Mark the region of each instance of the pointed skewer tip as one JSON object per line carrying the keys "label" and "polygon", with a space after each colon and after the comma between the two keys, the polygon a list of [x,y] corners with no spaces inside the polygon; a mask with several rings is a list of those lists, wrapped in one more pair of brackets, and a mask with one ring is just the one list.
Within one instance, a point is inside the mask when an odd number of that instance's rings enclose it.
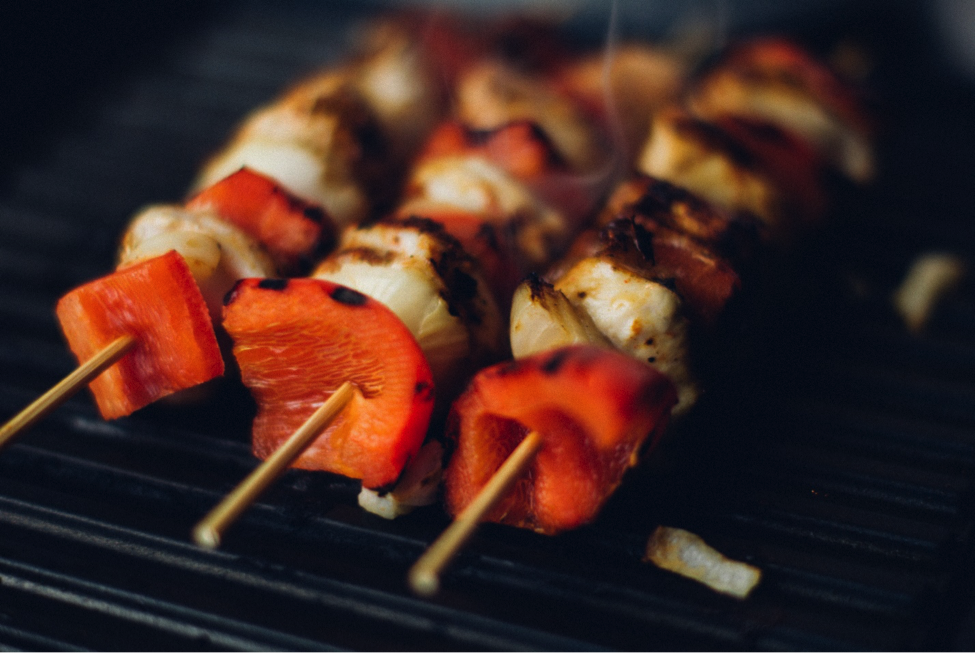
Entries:
{"label": "pointed skewer tip", "polygon": [[212,550],[219,548],[221,541],[220,533],[215,529],[206,525],[198,525],[193,531],[193,540],[200,547]]}
{"label": "pointed skewer tip", "polygon": [[416,594],[427,597],[439,592],[440,574],[464,545],[481,521],[502,498],[528,468],[543,444],[542,436],[536,431],[530,431],[468,505],[433,543],[408,572],[408,583]]}
{"label": "pointed skewer tip", "polygon": [[439,576],[435,571],[424,568],[418,568],[414,567],[409,574],[409,583],[412,590],[417,595],[428,598],[436,595],[439,591],[440,585]]}
{"label": "pointed skewer tip", "polygon": [[111,342],[93,355],[62,380],[3,425],[0,429],[0,449],[79,390],[87,385],[105,370],[123,357],[135,346],[136,340],[132,335],[124,335]]}
{"label": "pointed skewer tip", "polygon": [[192,539],[201,547],[215,549],[220,545],[222,533],[248,508],[267,487],[279,477],[344,409],[358,391],[354,384],[346,381],[298,429],[198,523],[192,531]]}

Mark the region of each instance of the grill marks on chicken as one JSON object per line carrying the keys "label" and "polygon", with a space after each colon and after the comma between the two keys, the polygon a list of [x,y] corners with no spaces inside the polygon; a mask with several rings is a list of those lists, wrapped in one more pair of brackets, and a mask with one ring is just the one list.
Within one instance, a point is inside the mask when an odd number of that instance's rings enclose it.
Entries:
{"label": "grill marks on chicken", "polygon": [[412,218],[407,220],[384,220],[372,225],[349,228],[344,232],[338,249],[316,267],[311,276],[341,284],[365,294],[389,307],[415,336],[430,364],[437,386],[447,388],[462,382],[472,365],[482,364],[499,355],[503,348],[503,329],[498,309],[476,263],[441,225],[428,219]]}
{"label": "grill marks on chicken", "polygon": [[[596,343],[601,340],[667,373],[679,391],[675,417],[687,412],[700,394],[693,363],[694,341],[709,335],[738,293],[761,247],[785,247],[821,220],[827,208],[823,175],[829,165],[843,165],[823,143],[845,142],[851,132],[864,136],[867,131],[843,85],[824,67],[792,46],[761,41],[719,61],[691,90],[689,107],[676,102],[653,115],[648,138],[636,163],[640,173],[621,183],[597,218],[595,226],[577,237],[567,255],[547,271],[546,282],[535,279],[516,290],[512,311],[512,349],[516,357],[530,355],[546,348],[585,341]],[[779,106],[763,111],[735,101],[722,105],[710,95],[712,79],[738,78],[756,102],[776,102],[789,106],[807,105],[804,115],[819,113],[833,120],[828,128],[779,118]],[[598,337],[587,326],[595,326]]]}
{"label": "grill marks on chicken", "polygon": [[323,206],[341,226],[361,221],[374,210],[391,202],[403,168],[444,112],[446,95],[441,68],[432,51],[408,25],[389,22],[380,23],[366,36],[364,51],[356,61],[306,79],[273,103],[255,111],[243,121],[229,145],[210,160],[194,184],[198,190],[245,166],[271,176],[293,193]]}
{"label": "grill marks on chicken", "polygon": [[855,181],[861,183],[872,179],[875,167],[871,145],[872,129],[854,92],[829,70],[794,44],[781,39],[755,39],[734,47],[696,84],[687,103],[695,114],[709,120],[717,120],[726,116],[736,116],[775,125],[804,139],[823,159]]}
{"label": "grill marks on chicken", "polygon": [[[446,122],[437,128],[411,172],[398,214],[427,216],[443,222],[450,232],[472,230],[456,223],[474,216],[496,242],[511,248],[506,265],[521,278],[527,271],[541,269],[562,251],[592,209],[598,196],[597,188],[591,179],[577,175],[554,146],[550,134],[532,120],[517,120],[489,130],[476,129],[459,122]],[[491,284],[508,297],[513,286],[501,281]]]}

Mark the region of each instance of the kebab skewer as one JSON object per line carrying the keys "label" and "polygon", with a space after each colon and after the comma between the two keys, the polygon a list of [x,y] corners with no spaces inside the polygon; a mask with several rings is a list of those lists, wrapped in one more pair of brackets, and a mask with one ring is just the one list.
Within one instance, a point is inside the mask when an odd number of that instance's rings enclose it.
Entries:
{"label": "kebab skewer", "polygon": [[[307,197],[319,200],[344,222],[361,219],[369,208],[364,198],[388,181],[382,178],[407,158],[442,110],[442,90],[432,54],[413,38],[409,29],[389,22],[373,29],[367,53],[346,68],[326,72],[300,85],[282,99],[250,116],[229,147],[209,163],[195,185],[199,193],[183,206],[152,206],[129,223],[119,256],[120,269],[176,249],[196,279],[212,318],[219,322],[222,296],[237,279],[248,277],[271,278],[307,269],[308,262],[330,248],[334,232],[326,212],[284,190],[279,183],[240,164],[270,171]],[[36,420],[139,343],[127,334],[4,427],[4,442]],[[278,472],[270,465],[260,473],[267,480]],[[223,370],[219,349],[210,352]],[[164,374],[158,379],[144,378],[139,381],[165,381]],[[169,389],[142,401],[147,404]],[[209,540],[220,539],[211,527]],[[187,358],[195,351],[180,351]],[[172,328],[175,335],[186,329]],[[446,30],[438,36],[450,38]]]}
{"label": "kebab skewer", "polygon": [[[533,84],[539,80],[509,66],[487,61],[460,73],[458,115],[474,119],[477,130],[465,127],[457,144],[458,129],[445,126],[431,141],[412,180],[407,200],[397,213],[409,223],[414,214],[434,217],[475,252],[483,263],[501,251],[496,242],[515,239],[516,260],[538,267],[562,246],[592,205],[605,176],[593,175],[599,134],[557,85]],[[337,280],[372,295],[387,297],[404,319],[417,313],[415,306],[405,313],[402,298],[390,297],[390,283],[384,274],[370,274],[371,264],[383,257],[403,258],[401,253],[389,251],[374,241],[359,248],[344,246],[343,253],[316,269],[315,277]],[[463,318],[475,317],[473,352],[497,351],[490,343],[495,321],[493,310],[467,311]],[[260,125],[275,121],[266,111],[255,114],[229,151],[241,150],[241,142],[259,143],[268,139]],[[398,498],[389,502],[365,488],[359,499],[367,509],[395,516],[400,510]],[[439,445],[424,456],[425,462],[406,471],[404,482],[409,488],[411,471],[431,469],[419,477],[421,486],[439,466]],[[294,93],[288,110],[299,115],[298,122],[315,120],[307,117],[308,102]],[[554,156],[542,130],[523,120],[526,116],[539,121],[561,148]],[[566,157],[575,169],[554,180],[553,164]],[[496,274],[489,275],[505,304],[511,291]],[[488,272],[513,268],[499,264],[496,255]],[[470,275],[462,273],[459,278],[470,288]],[[442,368],[435,351],[431,361],[435,368]],[[491,160],[490,152],[501,149],[502,155]],[[359,274],[352,274],[342,267],[358,268]],[[571,179],[583,179],[584,183],[565,184]],[[454,41],[446,49],[461,50]],[[327,87],[330,82],[322,77],[318,82]],[[391,284],[394,288],[403,284],[402,278]],[[226,153],[215,161],[235,156]],[[471,196],[481,198],[471,206]],[[560,214],[553,215],[551,201]],[[527,128],[531,138],[521,136]],[[371,78],[384,79],[384,73]],[[449,158],[460,153],[460,160]],[[576,80],[575,87],[586,86]]]}
{"label": "kebab skewer", "polygon": [[[501,356],[504,346],[497,307],[469,256],[450,235],[459,235],[490,274],[496,297],[510,294],[503,276],[512,269],[500,263],[508,252],[497,241],[512,242],[516,260],[528,265],[550,259],[554,247],[563,247],[583,214],[593,205],[595,196],[576,189],[566,190],[561,182],[571,174],[543,130],[527,120],[510,121],[502,110],[502,125],[481,122],[476,130],[454,122],[445,123],[433,133],[409,178],[406,198],[392,220],[346,228],[337,251],[317,266],[311,277],[339,283],[391,307],[417,339],[431,366],[444,406],[472,369]],[[395,487],[372,487],[365,481],[358,501],[365,509],[390,518],[432,499],[439,478],[442,449],[438,441],[431,441],[418,453]],[[327,464],[304,457],[297,465],[313,469],[328,469]],[[262,457],[268,450],[255,426],[255,451]],[[554,107],[553,93],[546,91],[544,107]],[[259,381],[245,377],[245,383],[252,386]],[[276,411],[268,402],[267,411]]]}
{"label": "kebab skewer", "polygon": [[[69,345],[81,364],[80,368],[3,427],[3,441],[9,440],[81,388],[89,385],[104,419],[120,418],[161,398],[206,382],[224,373],[224,365],[211,318],[222,295],[239,275],[275,275],[275,259],[288,266],[294,258],[313,250],[331,238],[330,222],[321,211],[290,196],[267,178],[242,170],[208,189],[184,205],[157,205],[143,210],[133,219],[122,243],[116,272],[69,292],[59,301],[55,311]],[[249,194],[247,206],[234,205],[227,187]],[[274,234],[297,232],[302,235],[281,241]]]}
{"label": "kebab skewer", "polygon": [[[219,321],[221,297],[236,279],[246,277],[271,277],[295,271],[299,257],[313,255],[307,241],[328,242],[314,233],[322,228],[320,214],[307,213],[303,224],[278,222],[268,213],[254,215],[255,187],[252,179],[241,180],[239,170],[246,165],[254,172],[264,171],[307,201],[296,203],[303,210],[313,203],[323,205],[332,218],[344,221],[364,217],[368,192],[362,183],[377,182],[377,177],[409,156],[443,108],[443,89],[433,53],[411,37],[410,27],[389,22],[374,27],[358,60],[300,84],[280,100],[254,113],[240,128],[231,145],[212,159],[195,183],[196,198],[183,206],[155,206],[135,217],[126,230],[118,262],[120,268],[161,255],[173,249],[181,253],[198,281],[212,316]],[[2,432],[6,441],[89,382],[99,360],[94,360],[7,424]],[[216,202],[242,221],[243,232],[223,219],[201,215]],[[104,364],[110,366],[134,345],[126,343],[112,352],[103,352]],[[243,183],[224,183],[215,194],[211,189],[229,177]],[[269,246],[272,258],[251,237]],[[450,40],[450,31],[441,30],[437,37]]]}
{"label": "kebab skewer", "polygon": [[[671,200],[663,221],[640,210],[639,202],[633,202],[634,187],[624,187],[616,201],[627,209],[606,226],[598,239],[585,235],[575,254],[582,259],[563,264],[557,275],[564,283],[560,291],[538,279],[520,289],[513,309],[512,340],[517,357],[519,346],[531,352],[546,347],[523,322],[520,337],[516,333],[518,318],[528,316],[556,346],[572,342],[611,343],[626,351],[629,335],[643,336],[639,320],[662,323],[664,334],[687,329],[675,322],[679,313],[694,314],[700,323],[712,321],[739,285],[739,276],[712,244],[700,238],[722,213],[743,216],[770,240],[782,246],[801,228],[818,219],[824,207],[818,184],[822,151],[810,156],[811,149],[778,124],[759,124],[754,117],[720,113],[714,124],[687,118],[677,109],[656,114],[641,162],[643,169],[700,190],[719,207],[701,220],[686,220],[702,204],[684,191],[677,193],[681,210],[674,211],[675,188],[652,179],[634,182],[665,193]],[[448,510],[456,516],[473,503],[487,503],[479,493],[500,461],[492,458],[501,431],[511,433],[515,442],[533,427],[518,421],[500,422],[476,417],[478,410],[466,407],[477,402],[479,375],[455,406],[452,422],[455,452],[445,473]],[[560,502],[545,499],[545,483],[539,487],[535,469],[523,463],[528,478],[505,498],[493,498],[501,504],[487,518],[552,534],[588,520],[550,519]],[[436,590],[439,573],[456,550],[436,543],[410,572],[414,590],[422,594]],[[632,285],[661,284],[661,272],[668,273],[667,285],[684,287],[675,302],[655,299],[640,306],[640,298],[633,297]],[[657,345],[658,331],[630,348],[630,353],[658,364],[659,350],[647,357],[644,347]],[[684,376],[687,367],[679,364],[676,381],[686,405],[697,392]],[[575,426],[565,427],[549,413],[549,423],[541,427],[561,432],[568,443],[579,437]],[[597,324],[609,312],[618,314],[622,305],[626,333],[614,332],[620,320]],[[483,372],[488,377],[506,378],[497,368]],[[689,222],[690,229],[674,231],[677,222]],[[804,101],[818,103],[821,97],[806,93]],[[670,347],[679,357],[683,359],[682,347]],[[509,388],[498,391],[513,397],[516,393]],[[567,350],[556,348],[553,358]],[[522,361],[546,355],[543,351]],[[571,456],[562,463],[571,468]],[[482,473],[474,480],[472,471]]]}
{"label": "kebab skewer", "polygon": [[[430,214],[443,219],[443,223],[404,214],[370,224],[346,228],[338,249],[315,268],[311,277],[338,284],[388,306],[413,334],[431,367],[435,386],[441,389],[441,405],[446,406],[464,382],[471,369],[502,357],[505,347],[499,309],[480,272],[478,262],[463,250],[460,242],[447,232],[461,220],[504,225],[505,216],[526,216],[518,211],[498,214],[496,208],[476,213],[441,200]],[[415,506],[433,502],[439,480],[442,446],[434,439],[419,452],[411,452],[411,463],[394,486],[364,480],[359,504],[370,511],[391,518]],[[536,130],[515,125],[513,130],[506,125],[483,139],[497,156],[518,164],[527,149],[547,147]],[[514,187],[514,181],[493,182],[479,177],[473,182],[461,176],[452,183],[473,183],[488,194],[518,192],[529,202],[533,201],[531,191]],[[261,412],[279,414],[281,406],[261,399],[265,382],[260,371],[249,377],[247,363],[241,360],[245,384],[255,389]],[[439,155],[454,157],[458,149],[470,157],[482,156],[484,147],[461,143],[445,153],[441,137],[435,135],[424,161]],[[253,332],[242,332],[225,320],[226,327],[238,347],[246,347],[251,337],[262,330],[258,324]],[[255,452],[262,456],[272,449],[255,422]],[[297,460],[298,467],[329,470],[329,464],[309,456]],[[551,158],[543,154],[532,173],[541,176]],[[268,387],[287,388],[285,381],[267,381]],[[232,299],[226,310],[229,318],[234,303]],[[447,124],[448,133],[457,133],[452,124]],[[278,315],[269,307],[267,315]]]}

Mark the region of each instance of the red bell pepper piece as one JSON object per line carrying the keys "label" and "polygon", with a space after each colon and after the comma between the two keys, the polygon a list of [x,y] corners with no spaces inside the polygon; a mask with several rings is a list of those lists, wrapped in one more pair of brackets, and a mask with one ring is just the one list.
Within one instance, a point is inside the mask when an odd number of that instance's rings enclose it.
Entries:
{"label": "red bell pepper piece", "polygon": [[106,420],[124,416],[166,395],[204,382],[222,374],[224,366],[207,307],[184,259],[173,250],[166,254],[118,271],[73,290],[60,299],[56,307],[56,314],[71,349],[80,362],[84,362],[113,341],[126,334],[136,337],[135,348],[89,384],[102,415]]}
{"label": "red bell pepper piece", "polygon": [[446,122],[440,125],[430,137],[419,160],[437,159],[447,156],[462,154],[483,156],[517,178],[524,180],[533,180],[559,167],[555,150],[539,127],[530,121],[521,120],[487,131],[472,130],[457,122]]}
{"label": "red bell pepper piece", "polygon": [[295,463],[297,468],[326,471],[360,479],[365,487],[376,488],[393,483],[424,441],[434,401],[433,382],[429,367],[414,337],[396,316],[382,304],[349,288],[318,279],[244,279],[228,295],[224,310],[224,325],[234,342],[234,351],[244,382],[257,400],[258,412],[253,425],[253,449],[256,457],[267,458],[347,379],[360,388],[354,399]]}
{"label": "red bell pepper piece", "polygon": [[487,368],[476,375],[463,395],[455,402],[448,426],[448,445],[455,449],[445,472],[445,494],[448,511],[457,516],[473,499],[530,430],[541,434],[543,443],[530,468],[486,519],[552,534],[590,522],[621,481],[625,471],[637,462],[638,455],[649,439],[652,445],[665,427],[677,394],[669,380],[651,367],[614,351],[586,345],[567,347]]}
{"label": "red bell pepper piece", "polygon": [[242,169],[205,189],[186,203],[188,209],[209,209],[240,228],[263,244],[282,269],[293,270],[304,261],[309,261],[331,248],[335,238],[335,225],[321,207],[298,198],[271,179],[246,168]]}

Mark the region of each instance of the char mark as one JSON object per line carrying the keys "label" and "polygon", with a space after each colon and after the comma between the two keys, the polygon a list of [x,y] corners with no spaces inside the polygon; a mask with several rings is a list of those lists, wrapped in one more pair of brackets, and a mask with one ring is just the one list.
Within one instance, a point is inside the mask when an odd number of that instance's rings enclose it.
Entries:
{"label": "char mark", "polygon": [[542,365],[541,369],[545,373],[551,375],[556,374],[570,356],[570,349],[560,349],[552,354]]}
{"label": "char mark", "polygon": [[351,306],[360,306],[365,305],[368,301],[368,297],[360,292],[343,286],[338,286],[331,292],[330,297],[337,302]]}
{"label": "char mark", "polygon": [[286,289],[289,283],[288,279],[274,278],[266,278],[261,280],[257,283],[258,288],[277,291],[282,291]]}

